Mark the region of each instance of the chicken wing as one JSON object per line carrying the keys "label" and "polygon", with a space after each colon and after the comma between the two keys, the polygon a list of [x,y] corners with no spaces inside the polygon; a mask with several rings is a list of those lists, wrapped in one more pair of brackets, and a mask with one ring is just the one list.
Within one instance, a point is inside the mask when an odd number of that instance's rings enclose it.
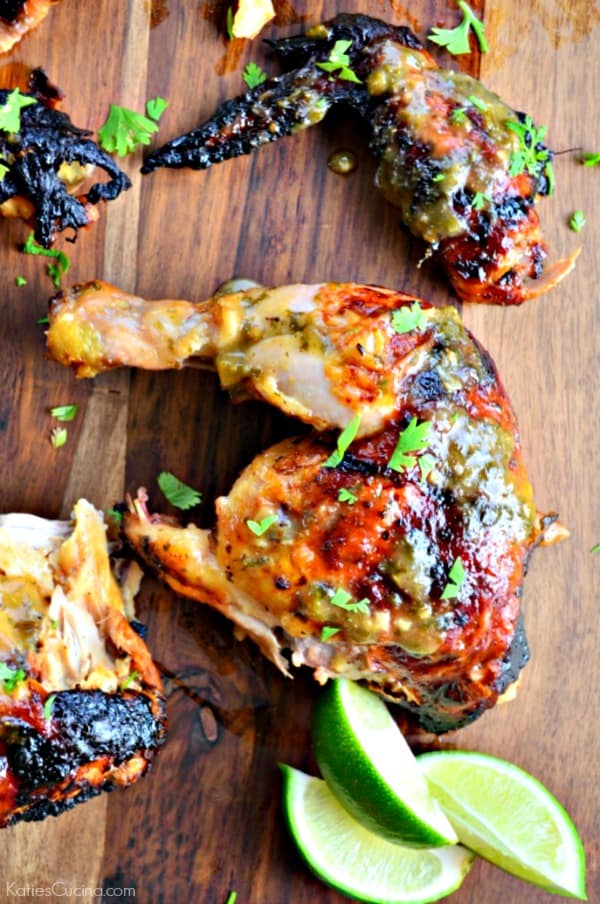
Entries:
{"label": "chicken wing", "polygon": [[217,500],[217,527],[211,532],[149,514],[143,490],[131,503],[123,530],[139,556],[178,592],[218,608],[256,641],[266,655],[288,675],[287,649],[294,665],[309,665],[320,682],[338,674],[362,681],[414,712],[425,729],[440,732],[463,725],[494,704],[529,658],[519,616],[519,603],[527,560],[535,544],[559,538],[560,530],[537,512],[522,459],[515,417],[490,357],[465,330],[454,307],[435,308],[398,292],[350,283],[245,290],[195,305],[184,301],[148,302],[97,282],[60,295],[50,304],[49,353],[84,376],[122,364],[153,368],[178,367],[195,354],[214,361],[223,385],[236,397],[256,395],[317,428],[344,428],[340,438],[324,432],[282,442],[260,455],[243,472],[228,497]]}
{"label": "chicken wing", "polygon": [[[166,144],[147,158],[141,172],[149,173],[161,166],[203,169],[232,157],[253,152],[259,146],[320,122],[334,105],[344,104],[358,111],[370,130],[370,147],[378,162],[376,184],[388,200],[399,207],[404,226],[426,243],[444,267],[457,295],[466,301],[515,305],[548,291],[572,269],[577,254],[557,263],[542,277],[546,252],[534,201],[552,191],[552,152],[541,143],[546,129],[537,130],[529,117],[512,110],[495,94],[469,75],[440,68],[408,28],[393,26],[368,16],[343,14],[296,37],[270,42],[288,71],[223,104],[203,126]],[[345,64],[336,65],[343,44]]]}
{"label": "chicken wing", "polygon": [[30,515],[0,515],[0,826],[57,814],[103,790],[131,784],[145,773],[155,751],[164,742],[165,710],[160,678],[134,621],[133,599],[140,575],[124,570],[120,587],[111,570],[102,515],[83,499],[75,505],[74,523],[49,521]]}

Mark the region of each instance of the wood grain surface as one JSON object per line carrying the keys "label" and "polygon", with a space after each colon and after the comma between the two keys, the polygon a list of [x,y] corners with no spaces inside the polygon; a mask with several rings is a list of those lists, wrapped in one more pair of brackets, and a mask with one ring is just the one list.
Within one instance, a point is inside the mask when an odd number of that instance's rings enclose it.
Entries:
{"label": "wood grain surface", "polygon": [[[132,888],[137,902],[224,904],[230,890],[238,891],[238,904],[335,904],[344,900],[308,874],[286,836],[280,811],[279,760],[313,771],[308,724],[316,686],[308,672],[286,681],[250,642],[238,643],[225,619],[147,579],[140,598],[140,616],[149,626],[149,644],[164,673],[169,702],[170,736],[150,775],[128,791],[103,797],[41,824],[22,824],[0,833],[0,900],[12,900],[18,887],[53,888],[51,896],[121,897]],[[464,320],[494,356],[520,419],[523,446],[540,510],[557,510],[572,532],[571,541],[536,554],[525,586],[524,609],[532,653],[517,699],[446,739],[449,744],[492,753],[516,762],[539,777],[567,807],[583,836],[588,858],[590,901],[599,901],[598,604],[600,557],[589,552],[600,539],[600,443],[599,384],[600,170],[584,169],[570,150],[556,159],[557,192],[539,207],[553,257],[584,247],[575,272],[553,293],[519,309],[463,308]],[[450,290],[432,265],[416,267],[424,248],[400,229],[398,213],[373,191],[373,165],[358,120],[334,114],[321,126],[204,173],[162,170],[142,179],[139,154],[125,161],[134,184],[73,247],[59,241],[71,257],[70,283],[102,276],[149,297],[204,298],[235,273],[269,284],[336,279],[380,283],[447,304]],[[0,509],[64,517],[80,495],[105,508],[142,484],[148,487],[153,505],[167,509],[155,485],[159,470],[170,470],[205,494],[198,522],[211,524],[214,496],[225,492],[252,455],[295,427],[259,403],[234,408],[209,374],[196,371],[156,374],[119,372],[82,383],[44,357],[43,328],[36,324],[52,291],[43,260],[19,253],[28,230],[22,223],[0,225],[1,316],[0,321]],[[223,40],[226,3],[191,0],[61,0],[41,27],[0,64],[3,85],[12,84],[22,68],[41,65],[66,94],[64,106],[77,125],[98,129],[111,101],[139,109],[157,93],[170,100],[155,145],[200,123],[221,100],[242,91],[241,68],[252,58],[273,74],[278,66],[261,43]],[[490,53],[461,58],[457,64],[480,77],[510,103],[548,125],[551,146],[599,151],[600,11],[592,0],[506,0],[474,5],[486,21]],[[413,26],[422,38],[434,24],[456,24],[460,16],[452,0],[413,0],[409,8],[393,0],[311,3],[282,0],[275,25],[262,35],[283,35],[342,11],[359,11]],[[458,904],[542,904],[552,897],[479,861],[453,900]],[[74,402],[81,406],[64,449],[51,448],[49,406]],[[328,156],[343,147],[358,154],[359,169],[347,178],[327,169]],[[584,209],[588,222],[579,237],[567,228],[574,209]],[[29,280],[25,288],[14,286],[18,273]],[[443,64],[457,62],[435,51]]]}

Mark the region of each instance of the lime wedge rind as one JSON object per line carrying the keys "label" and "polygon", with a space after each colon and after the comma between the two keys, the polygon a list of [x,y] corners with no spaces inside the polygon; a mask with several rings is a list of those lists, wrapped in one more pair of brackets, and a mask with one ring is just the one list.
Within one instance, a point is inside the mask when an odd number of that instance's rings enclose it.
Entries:
{"label": "lime wedge rind", "polygon": [[[456,830],[461,842],[484,859],[522,879],[559,895],[587,900],[585,889],[585,852],[576,828],[565,809],[540,781],[516,765],[492,756],[471,751],[445,751],[421,755],[417,760],[426,775],[434,794]],[[497,785],[500,781],[505,788],[502,802],[495,798],[486,799],[485,789],[491,778]],[[511,807],[510,798],[517,803]],[[530,813],[523,819],[523,811]]]}
{"label": "lime wedge rind", "polygon": [[352,681],[337,678],[328,684],[317,700],[313,715],[313,746],[320,770],[330,789],[345,809],[357,820],[371,831],[403,846],[422,847],[439,847],[456,843],[458,838],[451,824],[435,801],[406,742],[381,698]]}
{"label": "lime wedge rind", "polygon": [[430,904],[447,896],[458,888],[471,867],[475,855],[458,845],[428,850],[402,847],[370,832],[351,817],[332,794],[325,782],[282,764],[284,779],[284,809],[289,829],[306,863],[319,878],[346,896],[373,904]]}

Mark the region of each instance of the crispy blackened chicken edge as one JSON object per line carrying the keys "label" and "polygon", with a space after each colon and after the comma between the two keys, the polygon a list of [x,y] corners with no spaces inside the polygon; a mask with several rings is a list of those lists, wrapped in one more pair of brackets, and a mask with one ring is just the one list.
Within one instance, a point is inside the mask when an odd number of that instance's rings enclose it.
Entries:
{"label": "crispy blackened chicken edge", "polygon": [[[217,525],[213,531],[181,526],[149,511],[144,491],[132,500],[123,531],[141,559],[179,593],[216,607],[247,633],[282,671],[289,675],[288,650],[293,664],[311,666],[319,682],[340,674],[361,681],[411,710],[426,729],[439,732],[462,726],[495,704],[529,656],[519,612],[525,567],[533,546],[560,534],[536,509],[521,454],[516,419],[491,359],[464,328],[454,307],[434,308],[407,295],[376,287],[337,283],[245,289],[195,304],[181,300],[146,301],[98,281],[62,293],[50,303],[49,354],[84,377],[121,365],[160,369],[180,367],[189,361],[215,364],[222,384],[235,398],[258,397],[317,428],[306,437],[284,440],[256,457],[240,476],[229,495],[217,500]],[[346,429],[353,423],[357,435],[336,458],[336,435],[325,431]]]}
{"label": "crispy blackened chicken edge", "polygon": [[75,505],[74,523],[49,521],[30,515],[0,515],[0,827],[57,814],[103,791],[126,786],[138,780],[146,771],[165,734],[165,705],[161,682],[134,617],[133,602],[141,573],[135,564],[114,563],[120,579],[118,583],[111,570],[102,515],[82,499]]}
{"label": "crispy blackened chicken edge", "polygon": [[[342,14],[295,37],[270,42],[286,71],[224,104],[200,127],[167,143],[147,157],[141,172],[149,173],[160,167],[204,169],[320,122],[333,106],[344,105],[358,111],[369,131],[371,149],[377,161],[376,184],[388,201],[398,206],[403,224],[416,236],[425,241],[446,272],[456,294],[465,301],[515,305],[543,294],[563,279],[573,267],[578,252],[544,271],[546,248],[534,203],[553,189],[552,153],[541,141],[531,119],[507,106],[496,94],[465,73],[440,68],[411,31],[364,15]],[[349,66],[356,79],[347,79],[341,66],[329,71],[332,54],[338,41],[346,42]]]}

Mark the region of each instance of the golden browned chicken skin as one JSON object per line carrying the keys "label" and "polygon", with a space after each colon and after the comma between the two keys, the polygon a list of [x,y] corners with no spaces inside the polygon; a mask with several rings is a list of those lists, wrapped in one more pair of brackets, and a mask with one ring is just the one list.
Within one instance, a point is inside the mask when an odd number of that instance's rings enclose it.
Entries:
{"label": "golden browned chicken skin", "polygon": [[0,53],[7,53],[17,43],[45,19],[51,7],[56,4],[59,0],[0,0]]}
{"label": "golden browned chicken skin", "polygon": [[308,664],[320,682],[338,674],[358,679],[411,710],[426,729],[441,732],[465,723],[493,705],[529,658],[518,612],[527,558],[536,543],[558,538],[560,532],[536,511],[522,459],[514,414],[489,356],[465,330],[454,308],[433,308],[399,292],[349,283],[242,290],[198,304],[181,301],[148,302],[96,281],[52,300],[48,344],[51,355],[86,376],[123,364],[154,369],[182,366],[190,356],[213,359],[222,382],[236,398],[257,395],[320,430],[344,427],[346,440],[336,456],[336,438],[326,431],[282,442],[258,456],[243,472],[228,497],[218,499],[215,531],[182,526],[148,512],[144,491],[131,504],[123,529],[135,551],[177,592],[216,607],[254,639],[269,658],[288,674],[287,649],[294,665]]}
{"label": "golden browned chicken skin", "polygon": [[102,515],[83,499],[75,505],[74,523],[49,521],[30,515],[0,515],[0,828],[21,819],[35,820],[60,813],[106,788],[125,787],[140,778],[146,771],[155,751],[164,741],[165,711],[160,678],[134,620],[133,597],[140,581],[136,564],[122,569],[118,584],[111,567]]}

